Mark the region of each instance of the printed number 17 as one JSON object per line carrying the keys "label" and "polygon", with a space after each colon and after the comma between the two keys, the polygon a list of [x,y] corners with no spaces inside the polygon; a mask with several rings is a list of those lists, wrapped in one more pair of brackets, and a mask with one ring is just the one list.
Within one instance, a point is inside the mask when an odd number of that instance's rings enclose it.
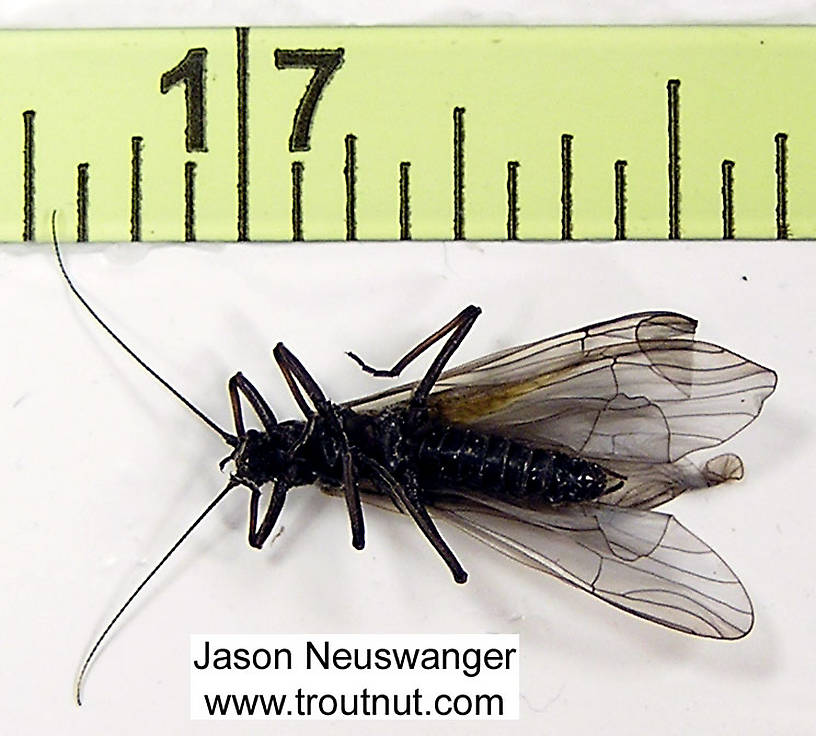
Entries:
{"label": "printed number 17", "polygon": [[[276,49],[274,53],[275,66],[279,69],[296,68],[314,68],[314,73],[308,83],[295,112],[292,130],[289,140],[289,151],[310,151],[310,135],[313,117],[318,102],[326,86],[335,72],[343,64],[344,48],[331,49]],[[185,144],[187,152],[207,152],[205,128],[206,119],[205,92],[206,48],[195,48],[189,50],[181,62],[161,76],[160,89],[164,95],[177,84],[184,83],[186,115]]]}

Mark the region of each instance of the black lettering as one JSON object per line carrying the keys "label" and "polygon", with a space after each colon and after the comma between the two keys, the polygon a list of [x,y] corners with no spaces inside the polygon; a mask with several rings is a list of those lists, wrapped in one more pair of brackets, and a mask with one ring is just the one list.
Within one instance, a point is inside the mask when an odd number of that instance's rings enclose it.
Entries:
{"label": "black lettering", "polygon": [[457,715],[468,715],[472,709],[472,705],[470,696],[464,694],[460,694],[453,700],[453,708]]}
{"label": "black lettering", "polygon": [[[379,693],[372,696],[371,710],[370,714],[374,716],[379,715],[385,716],[390,715],[391,705],[389,696]],[[398,698],[398,694],[393,694],[395,709],[396,712],[396,703]],[[382,710],[377,707],[380,702]]]}
{"label": "black lettering", "polygon": [[306,648],[306,669],[312,669],[312,656],[316,659],[319,664],[324,670],[328,670],[330,665],[329,664],[330,659],[329,654],[329,645],[327,640],[323,644],[323,654],[322,658],[320,652],[317,648],[311,641],[307,641]]}
{"label": "black lettering", "polygon": [[[502,696],[498,694],[489,695],[487,694],[481,694],[476,696],[476,702],[475,713],[481,715],[495,715],[500,716],[504,715],[504,702]],[[482,707],[486,703],[486,708]]]}
{"label": "black lettering", "polygon": [[469,648],[464,650],[462,653],[462,658],[463,674],[468,677],[474,677],[478,676],[481,670],[481,651],[478,649]]}
{"label": "black lettering", "polygon": [[314,113],[318,102],[326,86],[343,61],[344,48],[335,49],[276,49],[274,53],[275,64],[278,69],[297,68],[315,68],[314,72],[299,103],[295,113],[288,149],[293,152],[310,150],[310,135]]}
{"label": "black lettering", "polygon": [[304,710],[304,706],[303,701],[305,698],[304,694],[301,688],[298,688],[295,694],[295,697],[297,705],[297,714],[301,716],[307,715],[307,711]]}
{"label": "black lettering", "polygon": [[265,715],[282,715],[287,695],[270,695],[266,697],[257,693],[251,697],[245,694],[238,698],[233,692],[225,696],[218,694],[212,696],[204,694],[205,706],[210,716],[217,715],[226,716],[234,714],[239,716],[244,715],[253,716],[258,708]]}
{"label": "black lettering", "polygon": [[336,697],[330,694],[325,694],[319,697],[318,705],[320,713],[324,715],[333,715],[337,710],[338,703]]}
{"label": "black lettering", "polygon": [[193,660],[193,665],[198,669],[204,669],[208,668],[210,664],[209,660],[210,654],[210,645],[209,640],[205,640],[204,645],[204,661],[200,662],[197,660]]}
{"label": "black lettering", "polygon": [[411,697],[414,703],[414,708],[413,713],[417,715],[420,713],[420,704],[421,696],[419,688],[415,688],[415,689]]}
{"label": "black lettering", "polygon": [[502,667],[507,668],[507,664],[505,661],[501,651],[497,649],[491,648],[486,650],[483,656],[483,663],[486,668],[492,670],[501,669]]}
{"label": "black lettering", "polygon": [[351,668],[352,656],[349,650],[345,649],[336,649],[332,657],[332,662],[335,668],[343,670]]}
{"label": "black lettering", "polygon": [[272,662],[271,653],[266,649],[257,649],[253,654],[252,664],[257,669],[266,669],[270,667]]}
{"label": "black lettering", "polygon": [[168,93],[171,88],[178,84],[184,84],[186,113],[185,144],[187,152],[207,152],[205,133],[205,69],[207,54],[207,48],[194,48],[189,49],[183,60],[173,68],[162,75],[160,82],[160,90],[162,94]]}
{"label": "black lettering", "polygon": [[375,665],[377,669],[384,670],[389,669],[392,663],[390,655],[393,650],[383,649],[378,649],[375,654]]}
{"label": "black lettering", "polygon": [[[344,716],[351,716],[358,715],[358,695],[354,694],[351,698],[347,698],[345,694],[341,694],[340,699],[340,714]],[[365,711],[365,699],[367,694],[364,688],[363,693],[363,698],[364,702],[362,710],[362,715],[368,715]]]}
{"label": "black lettering", "polygon": [[231,669],[231,655],[229,650],[225,648],[219,648],[214,651],[213,666],[216,669]]}
{"label": "black lettering", "polygon": [[249,654],[248,649],[240,648],[235,650],[233,668],[241,670],[248,669],[250,664]]}

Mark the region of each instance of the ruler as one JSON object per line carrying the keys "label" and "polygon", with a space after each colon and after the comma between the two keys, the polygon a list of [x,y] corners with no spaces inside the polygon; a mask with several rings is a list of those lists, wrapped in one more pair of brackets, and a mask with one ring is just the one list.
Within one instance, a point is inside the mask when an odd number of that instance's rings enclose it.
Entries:
{"label": "ruler", "polygon": [[233,28],[211,29],[1,31],[0,241],[46,241],[51,210],[60,211],[60,237],[85,241],[487,240],[810,238],[816,237],[816,94],[816,29],[808,27],[360,27],[352,28]]}

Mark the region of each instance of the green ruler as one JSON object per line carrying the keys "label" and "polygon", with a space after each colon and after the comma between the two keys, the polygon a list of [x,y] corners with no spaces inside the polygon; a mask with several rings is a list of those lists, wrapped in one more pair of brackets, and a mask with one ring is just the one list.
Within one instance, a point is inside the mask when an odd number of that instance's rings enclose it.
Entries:
{"label": "green ruler", "polygon": [[62,235],[90,241],[501,239],[810,238],[816,236],[816,81],[816,29],[807,27],[655,27],[651,28],[545,27],[256,28],[160,30],[3,31],[0,47],[0,241],[48,240],[49,212],[59,209]]}

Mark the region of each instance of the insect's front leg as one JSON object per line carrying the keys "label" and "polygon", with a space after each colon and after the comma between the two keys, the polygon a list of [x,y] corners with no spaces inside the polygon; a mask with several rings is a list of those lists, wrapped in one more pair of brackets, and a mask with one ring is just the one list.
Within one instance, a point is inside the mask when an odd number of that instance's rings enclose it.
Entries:
{"label": "insect's front leg", "polygon": [[[286,496],[294,480],[294,465],[290,465],[289,471],[275,481],[266,510],[260,524],[258,522],[259,510],[262,493],[259,487],[243,481],[249,488],[251,493],[250,502],[249,527],[248,539],[250,546],[260,549],[269,537],[280,515]],[[290,449],[289,453],[290,461],[294,458],[302,447],[313,435],[318,415],[313,414],[307,420],[302,434]]]}
{"label": "insect's front leg", "polygon": [[239,438],[243,437],[246,433],[243,418],[240,395],[243,394],[259,418],[266,432],[270,432],[277,424],[274,414],[269,406],[255,386],[239,372],[230,378],[228,388],[236,432]]}
{"label": "insect's front leg", "polygon": [[272,431],[276,424],[276,419],[271,409],[255,386],[239,372],[229,378],[228,387],[234,424],[237,437],[228,440],[228,444],[235,448],[231,454],[220,461],[219,466],[222,470],[226,464],[235,458],[237,452],[241,442],[246,436],[246,432],[240,395],[244,395],[260,420],[266,432]]}
{"label": "insect's front leg", "polygon": [[289,487],[288,482],[283,478],[275,481],[268,505],[260,524],[258,522],[260,500],[262,495],[260,489],[255,486],[249,488],[251,493],[248,538],[249,545],[257,549],[261,549],[271,533],[280,515]]}

